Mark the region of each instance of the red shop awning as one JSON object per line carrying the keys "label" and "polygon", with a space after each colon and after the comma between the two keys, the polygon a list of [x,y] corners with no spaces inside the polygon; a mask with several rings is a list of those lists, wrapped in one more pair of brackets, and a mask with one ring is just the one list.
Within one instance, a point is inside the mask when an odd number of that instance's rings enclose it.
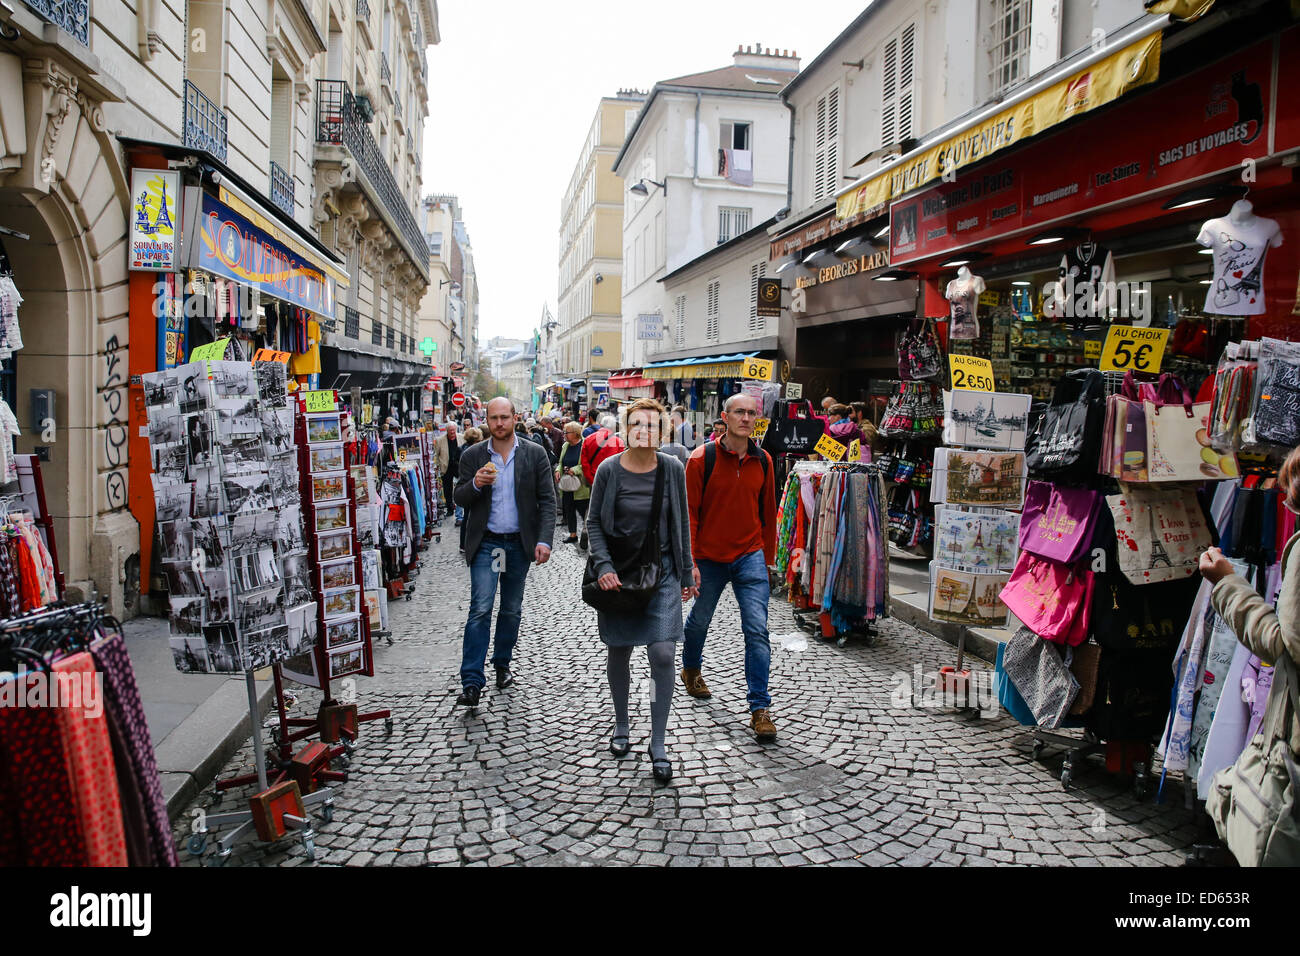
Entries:
{"label": "red shop awning", "polygon": [[608,387],[611,389],[626,389],[647,387],[653,385],[653,381],[639,374],[630,374],[626,375],[611,375],[608,380]]}

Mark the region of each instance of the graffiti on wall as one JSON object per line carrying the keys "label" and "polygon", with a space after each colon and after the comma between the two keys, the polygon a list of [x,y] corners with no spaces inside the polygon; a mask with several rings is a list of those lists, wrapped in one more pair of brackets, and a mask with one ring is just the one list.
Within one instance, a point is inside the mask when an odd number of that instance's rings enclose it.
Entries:
{"label": "graffiti on wall", "polygon": [[105,403],[106,423],[102,428],[104,459],[108,469],[102,474],[105,510],[114,511],[127,507],[127,456],[128,430],[125,413],[126,393],[126,366],[117,335],[111,335],[106,342],[103,354],[103,367],[99,389],[101,400]]}

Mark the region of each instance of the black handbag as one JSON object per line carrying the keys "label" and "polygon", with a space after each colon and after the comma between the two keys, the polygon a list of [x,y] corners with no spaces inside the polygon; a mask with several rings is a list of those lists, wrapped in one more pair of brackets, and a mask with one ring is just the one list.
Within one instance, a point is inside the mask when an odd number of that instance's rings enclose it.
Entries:
{"label": "black handbag", "polygon": [[661,575],[659,525],[664,489],[664,466],[657,464],[652,508],[647,529],[641,536],[623,535],[605,535],[611,561],[621,583],[619,589],[605,590],[599,586],[594,555],[589,555],[583,575],[582,600],[599,611],[624,614],[644,612],[660,585]]}
{"label": "black handbag", "polygon": [[[813,416],[813,407],[810,401],[778,400],[761,447],[773,455],[786,453],[804,455],[813,453],[816,445],[824,433],[825,427],[822,420]],[[793,413],[802,411],[807,413],[800,417],[793,417]]]}
{"label": "black handbag", "polygon": [[1071,371],[1058,381],[1052,401],[1038,422],[1026,446],[1026,461],[1030,477],[1064,483],[1085,482],[1098,473],[1105,416],[1105,381],[1102,373],[1094,368]]}

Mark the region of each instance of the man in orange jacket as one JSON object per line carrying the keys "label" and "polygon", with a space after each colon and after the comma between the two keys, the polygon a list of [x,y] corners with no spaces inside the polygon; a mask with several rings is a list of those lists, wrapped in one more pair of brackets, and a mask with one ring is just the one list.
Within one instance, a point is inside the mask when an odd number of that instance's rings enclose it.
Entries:
{"label": "man in orange jacket", "polygon": [[754,443],[750,437],[758,412],[756,399],[743,393],[729,396],[723,409],[727,432],[718,440],[698,447],[688,461],[686,473],[692,551],[695,562],[694,579],[699,591],[684,627],[682,680],[691,697],[706,698],[712,695],[701,674],[703,651],[709,625],[723,588],[730,582],[740,608],[745,645],[745,672],[752,729],[761,743],[774,740],[777,732],[769,714],[770,698],[768,691],[770,652],[767,615],[770,594],[768,566],[775,562],[776,532],[774,470],[770,455]]}

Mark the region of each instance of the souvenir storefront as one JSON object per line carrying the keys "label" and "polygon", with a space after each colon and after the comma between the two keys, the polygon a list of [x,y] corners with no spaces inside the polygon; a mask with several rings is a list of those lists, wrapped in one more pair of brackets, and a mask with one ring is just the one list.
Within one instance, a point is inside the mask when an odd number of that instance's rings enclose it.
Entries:
{"label": "souvenir storefront", "polygon": [[742,390],[746,383],[744,360],[756,358],[771,360],[777,356],[770,352],[744,352],[650,363],[643,368],[643,376],[654,383],[654,396],[668,408],[681,404],[687,409],[687,415],[698,436],[706,435],[728,396]]}

